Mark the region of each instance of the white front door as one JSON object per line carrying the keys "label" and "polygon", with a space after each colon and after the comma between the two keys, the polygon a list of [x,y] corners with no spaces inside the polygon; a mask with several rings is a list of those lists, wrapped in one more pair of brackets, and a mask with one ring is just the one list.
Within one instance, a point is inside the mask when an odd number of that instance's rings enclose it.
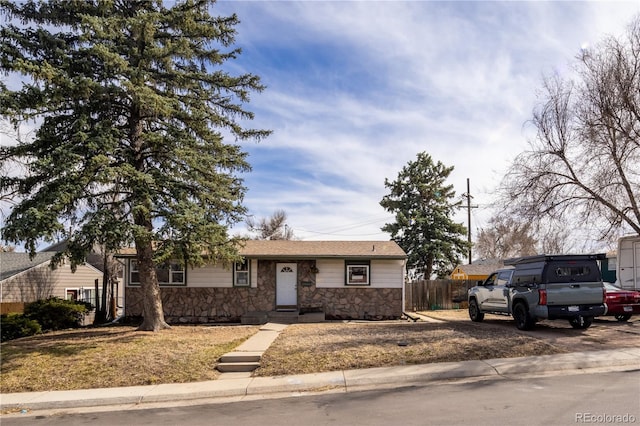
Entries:
{"label": "white front door", "polygon": [[277,263],[276,266],[277,270],[276,279],[276,306],[289,306],[293,307],[297,306],[297,263]]}

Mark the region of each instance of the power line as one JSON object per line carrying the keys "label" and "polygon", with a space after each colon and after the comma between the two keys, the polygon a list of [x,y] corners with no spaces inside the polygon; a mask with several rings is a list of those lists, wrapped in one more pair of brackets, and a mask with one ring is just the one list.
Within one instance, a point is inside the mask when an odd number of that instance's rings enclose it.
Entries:
{"label": "power line", "polygon": [[467,178],[467,192],[461,196],[467,199],[467,206],[460,206],[467,209],[468,223],[468,242],[469,246],[468,251],[468,261],[470,265],[472,262],[472,249],[471,226],[471,212],[473,208],[478,208],[478,205],[471,205],[471,199],[473,198],[470,193],[470,180],[471,179]]}
{"label": "power line", "polygon": [[[298,231],[330,235],[335,235],[340,232],[346,231],[357,228],[373,224],[384,221],[394,219],[387,216],[379,216],[374,219],[361,222],[352,223],[339,226],[330,227],[326,227],[320,231],[313,231],[301,228],[297,228]],[[368,235],[374,235],[373,233]]]}
{"label": "power line", "polygon": [[376,233],[362,234],[345,234],[326,232],[311,231],[302,229],[290,228],[296,231],[306,232],[308,233],[324,235],[328,235],[344,237],[356,237],[371,236],[384,234],[384,232],[382,231]]}

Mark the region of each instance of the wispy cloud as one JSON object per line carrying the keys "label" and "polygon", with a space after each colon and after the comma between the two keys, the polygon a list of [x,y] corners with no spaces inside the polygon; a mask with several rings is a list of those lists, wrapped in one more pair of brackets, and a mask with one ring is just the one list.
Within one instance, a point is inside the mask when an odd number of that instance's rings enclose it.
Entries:
{"label": "wispy cloud", "polygon": [[[606,34],[621,34],[632,17],[640,11],[639,2],[505,2],[365,1],[221,1],[214,6],[213,14],[237,13],[240,19],[236,43],[244,50],[237,61],[227,64],[229,71],[257,73],[268,87],[263,93],[253,95],[249,109],[257,113],[251,127],[273,129],[273,135],[260,143],[245,143],[254,170],[244,176],[248,192],[244,201],[253,216],[266,217],[278,209],[285,209],[296,236],[307,239],[388,239],[379,227],[393,218],[378,205],[385,193],[384,178],[394,180],[401,168],[423,151],[455,169],[450,181],[460,195],[466,191],[466,181],[469,177],[475,205],[472,228],[475,232],[486,223],[493,192],[512,158],[526,147],[527,130],[525,124],[530,117],[542,76],[551,72],[571,73],[571,61],[585,43],[594,45]],[[466,211],[461,211],[458,220],[466,223]]]}
{"label": "wispy cloud", "polygon": [[[474,211],[475,230],[483,224],[491,213],[486,207],[492,200],[492,194],[512,158],[526,147],[527,130],[524,123],[529,119],[543,75],[553,72],[570,72],[570,63],[584,43],[595,43],[608,33],[620,33],[640,7],[639,3],[615,3],[615,8],[604,3],[548,2],[222,2],[223,11],[236,11],[241,19],[237,43],[245,50],[238,65],[261,76],[269,88],[251,103],[258,117],[254,124],[273,129],[274,135],[259,145],[248,146],[255,172],[247,176],[247,205],[256,216],[268,216],[275,210],[284,208],[297,235],[304,238],[388,238],[379,228],[391,218],[378,204],[385,192],[384,178],[394,179],[401,168],[423,150],[446,164],[456,166],[451,182],[460,194],[466,191],[466,178],[471,178],[474,202],[485,208]],[[325,223],[361,225],[355,233],[313,234],[315,224]],[[460,221],[466,221],[466,213],[461,212]]]}

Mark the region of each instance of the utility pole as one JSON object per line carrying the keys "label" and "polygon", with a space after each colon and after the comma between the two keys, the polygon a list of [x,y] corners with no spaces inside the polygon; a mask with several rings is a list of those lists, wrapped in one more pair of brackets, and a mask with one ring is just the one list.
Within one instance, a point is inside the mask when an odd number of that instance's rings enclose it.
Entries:
{"label": "utility pole", "polygon": [[471,264],[472,262],[472,250],[471,227],[471,208],[478,208],[478,205],[471,205],[471,199],[473,198],[470,193],[470,180],[471,179],[467,178],[467,192],[463,196],[467,201],[467,205],[462,208],[467,208],[468,218],[468,241],[469,245],[468,252],[468,263]]}

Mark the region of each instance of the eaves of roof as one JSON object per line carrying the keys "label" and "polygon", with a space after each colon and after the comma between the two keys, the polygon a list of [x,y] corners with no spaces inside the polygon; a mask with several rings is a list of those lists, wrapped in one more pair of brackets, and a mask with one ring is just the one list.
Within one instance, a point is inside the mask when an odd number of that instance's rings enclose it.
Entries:
{"label": "eaves of roof", "polygon": [[[395,241],[312,241],[278,240],[246,240],[239,249],[239,255],[249,258],[274,259],[290,258],[301,259],[336,258],[358,258],[381,259],[406,259],[407,255]],[[116,257],[130,257],[135,256],[135,248],[121,249]]]}
{"label": "eaves of roof", "polygon": [[56,252],[52,251],[48,252],[38,252],[32,259],[29,257],[29,253],[7,252],[0,252],[0,282],[5,280],[44,263],[49,262]]}

